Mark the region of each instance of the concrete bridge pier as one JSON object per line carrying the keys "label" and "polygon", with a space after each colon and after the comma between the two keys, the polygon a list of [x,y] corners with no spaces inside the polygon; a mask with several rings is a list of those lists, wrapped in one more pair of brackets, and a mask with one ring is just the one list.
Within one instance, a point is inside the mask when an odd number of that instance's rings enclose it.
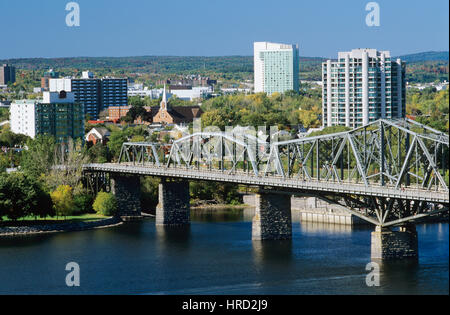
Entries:
{"label": "concrete bridge pier", "polygon": [[255,213],[252,224],[252,240],[288,240],[292,239],[291,199],[291,196],[287,194],[278,194],[263,192],[261,192],[255,195]]}
{"label": "concrete bridge pier", "polygon": [[190,205],[189,182],[185,180],[171,181],[167,181],[166,179],[162,179],[159,185],[159,203],[156,209],[156,225],[171,226],[190,225]]}
{"label": "concrete bridge pier", "polygon": [[416,228],[414,224],[408,224],[400,227],[398,231],[394,231],[388,228],[384,228],[377,226],[375,230],[371,235],[371,258],[374,260],[388,260],[411,259],[418,259],[418,238]]}
{"label": "concrete bridge pier", "polygon": [[117,216],[121,217],[122,220],[127,221],[136,220],[142,218],[140,197],[141,193],[140,188],[140,176],[129,176],[125,175],[111,174],[111,191],[115,196],[117,200],[118,206],[118,211]]}

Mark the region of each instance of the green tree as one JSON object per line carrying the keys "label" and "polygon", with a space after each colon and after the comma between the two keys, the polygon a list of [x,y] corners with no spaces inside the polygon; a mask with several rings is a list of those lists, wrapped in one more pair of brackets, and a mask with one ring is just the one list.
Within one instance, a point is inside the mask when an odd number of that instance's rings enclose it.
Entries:
{"label": "green tree", "polygon": [[111,158],[110,153],[107,146],[102,144],[103,143],[95,143],[97,144],[91,146],[88,150],[89,159],[91,162],[98,163],[104,163],[109,162]]}
{"label": "green tree", "polygon": [[47,174],[51,168],[54,162],[55,158],[55,153],[56,145],[55,140],[52,136],[44,135],[38,135],[34,140],[30,139],[27,143],[27,149],[23,151],[22,157],[20,162],[21,168],[27,175],[35,179],[39,178],[43,175]]}
{"label": "green tree", "polygon": [[54,165],[45,179],[47,186],[52,190],[61,185],[69,185],[75,190],[74,193],[78,193],[81,185],[81,181],[83,174],[83,165],[89,163],[89,156],[86,147],[83,147],[80,138],[75,142],[69,139],[68,143],[61,144],[56,147]]}
{"label": "green tree", "polygon": [[75,195],[74,196],[74,207],[73,214],[78,215],[80,215],[86,213],[92,213],[93,211],[93,203],[94,199],[92,195],[86,192],[82,192]]}
{"label": "green tree", "polygon": [[5,127],[0,130],[0,146],[15,147],[16,145],[21,146],[25,144],[30,139],[28,136],[20,134],[16,134],[11,131],[9,127],[9,126]]}
{"label": "green tree", "polygon": [[123,119],[124,121],[128,123],[133,123],[139,116],[144,121],[151,122],[152,120],[152,116],[151,112],[149,112],[142,106],[132,106]]}
{"label": "green tree", "polygon": [[41,187],[39,183],[33,179],[21,173],[16,172],[11,174],[0,174],[0,221],[3,216],[6,216],[13,221],[25,216],[37,216],[41,217],[52,216],[54,215],[51,198]]}
{"label": "green tree", "polygon": [[108,147],[114,159],[118,159],[122,146],[123,143],[128,141],[128,137],[126,133],[122,130],[116,130],[111,133],[110,138],[107,144]]}
{"label": "green tree", "polygon": [[117,201],[115,197],[112,193],[103,192],[99,192],[97,195],[93,204],[93,209],[98,213],[107,216],[112,216],[116,214],[118,208],[117,203]]}
{"label": "green tree", "polygon": [[0,153],[0,173],[5,171],[6,169],[10,167],[10,162],[6,154],[4,154]]}

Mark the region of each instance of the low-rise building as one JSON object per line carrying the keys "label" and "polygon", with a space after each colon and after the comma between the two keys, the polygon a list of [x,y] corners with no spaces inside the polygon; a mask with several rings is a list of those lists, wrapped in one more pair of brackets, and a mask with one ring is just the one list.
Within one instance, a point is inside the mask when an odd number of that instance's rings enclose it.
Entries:
{"label": "low-rise building", "polygon": [[183,106],[171,107],[168,102],[167,99],[165,87],[164,88],[163,96],[159,107],[155,108],[152,108],[152,114],[155,113],[153,116],[153,123],[168,124],[184,124],[192,122],[195,118],[199,118],[204,113],[199,106]]}
{"label": "low-rise building", "polygon": [[180,99],[188,101],[192,101],[196,99],[204,99],[210,97],[213,92],[213,88],[211,86],[203,87],[199,86],[199,87],[186,86],[176,85],[170,85],[169,88],[169,92],[173,95]]}
{"label": "low-rise building", "polygon": [[[112,106],[108,108],[108,119],[112,121],[117,121],[121,118],[127,115],[128,111],[130,110],[132,106],[130,105],[128,106]],[[152,108],[148,106],[144,106],[144,108],[146,111],[151,113],[152,112]]]}
{"label": "low-rise building", "polygon": [[109,130],[107,128],[101,127],[94,127],[86,134],[85,139],[86,142],[90,142],[94,145],[98,143],[104,144],[108,141],[110,134]]}

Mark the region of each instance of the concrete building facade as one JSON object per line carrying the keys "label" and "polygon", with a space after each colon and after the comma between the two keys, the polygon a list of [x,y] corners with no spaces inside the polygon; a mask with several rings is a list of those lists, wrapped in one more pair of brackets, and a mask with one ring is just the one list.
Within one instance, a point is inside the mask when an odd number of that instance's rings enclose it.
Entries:
{"label": "concrete building facade", "polygon": [[337,61],[328,60],[322,64],[323,97],[322,102],[322,119],[324,127],[340,125],[353,128],[365,125],[381,118],[386,119],[404,118],[406,113],[406,94],[405,63],[398,59],[393,61],[389,51],[378,51],[374,49],[355,49],[350,52],[339,52]]}
{"label": "concrete building facade", "polygon": [[254,89],[255,93],[264,92],[270,95],[276,92],[283,93],[290,90],[299,91],[299,50],[298,45],[292,45],[264,42],[254,42]]}

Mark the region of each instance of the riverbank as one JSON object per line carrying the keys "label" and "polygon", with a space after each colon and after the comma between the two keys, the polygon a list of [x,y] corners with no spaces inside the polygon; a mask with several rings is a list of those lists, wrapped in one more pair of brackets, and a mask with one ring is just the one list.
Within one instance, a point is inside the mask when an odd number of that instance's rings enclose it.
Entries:
{"label": "riverbank", "polygon": [[223,204],[201,204],[199,205],[191,205],[191,210],[195,210],[214,209],[219,209],[217,210],[224,209],[240,209],[253,208],[255,207],[250,205],[244,204],[237,205]]}
{"label": "riverbank", "polygon": [[25,235],[42,234],[79,231],[102,228],[106,228],[120,225],[124,222],[119,218],[112,217],[93,221],[71,221],[65,222],[57,221],[35,222],[20,222],[20,224],[15,223],[14,225],[6,225],[0,226],[0,237]]}

